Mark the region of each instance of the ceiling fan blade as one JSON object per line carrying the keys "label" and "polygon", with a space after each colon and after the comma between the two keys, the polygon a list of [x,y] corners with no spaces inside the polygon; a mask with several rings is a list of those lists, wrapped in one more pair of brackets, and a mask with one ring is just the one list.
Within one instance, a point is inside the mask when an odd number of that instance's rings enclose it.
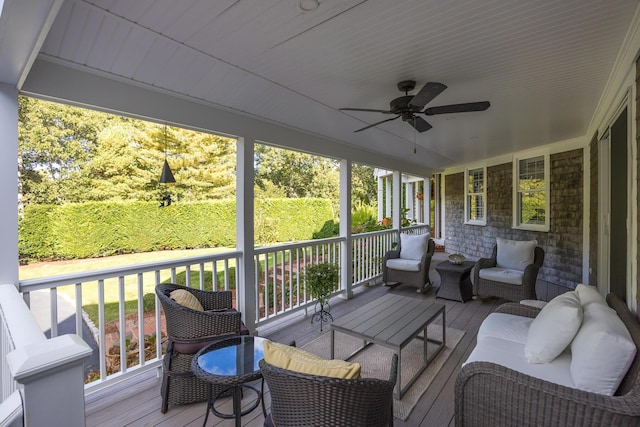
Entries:
{"label": "ceiling fan blade", "polygon": [[417,131],[422,133],[423,132],[427,131],[433,127],[426,121],[420,117],[414,116],[414,118],[413,119],[408,121]]}
{"label": "ceiling fan blade", "polygon": [[483,111],[489,108],[491,102],[486,101],[478,102],[457,104],[427,108],[422,112],[427,115],[446,114],[459,113],[464,112]]}
{"label": "ceiling fan blade", "polygon": [[396,116],[396,117],[384,120],[381,121],[367,126],[365,127],[354,131],[354,133],[363,131],[370,128],[386,122],[392,121],[397,119],[401,116],[400,115]]}
{"label": "ceiling fan blade", "polygon": [[351,108],[339,108],[340,111],[356,111],[373,112],[377,112],[385,114],[393,114],[393,112],[386,110],[371,109]]}
{"label": "ceiling fan blade", "polygon": [[433,82],[427,82],[422,88],[411,100],[409,106],[421,108],[426,105],[447,88],[447,86],[441,83]]}

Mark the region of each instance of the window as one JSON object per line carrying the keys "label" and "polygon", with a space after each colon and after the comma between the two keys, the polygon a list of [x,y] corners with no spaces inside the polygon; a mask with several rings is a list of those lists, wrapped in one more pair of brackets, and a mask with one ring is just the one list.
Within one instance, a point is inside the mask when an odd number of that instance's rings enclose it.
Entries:
{"label": "window", "polygon": [[465,196],[465,224],[486,225],[486,187],[485,182],[486,172],[486,168],[467,169],[465,173]]}
{"label": "window", "polygon": [[549,227],[549,217],[548,213],[549,199],[548,183],[549,171],[549,158],[548,154],[541,154],[533,157],[521,158],[514,158],[514,228],[518,228],[539,231],[548,231]]}

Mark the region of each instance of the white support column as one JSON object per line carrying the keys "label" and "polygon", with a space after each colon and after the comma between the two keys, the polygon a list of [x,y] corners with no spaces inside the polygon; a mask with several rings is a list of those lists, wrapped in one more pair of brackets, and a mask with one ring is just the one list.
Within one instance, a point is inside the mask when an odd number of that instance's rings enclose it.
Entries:
{"label": "white support column", "polygon": [[236,290],[236,302],[237,308],[242,314],[243,321],[251,333],[255,333],[257,299],[254,269],[254,217],[255,213],[254,198],[254,140],[250,138],[239,138],[237,143],[236,206],[236,249],[242,252],[240,263],[237,267],[238,280],[239,284]]}
{"label": "white support column", "polygon": [[400,231],[401,223],[400,225],[402,196],[401,190],[401,173],[398,171],[393,171],[393,193],[392,202],[393,206],[392,213],[392,228]]}
{"label": "white support column", "polygon": [[[433,228],[433,224],[431,224],[431,208],[430,204],[431,196],[431,182],[430,178],[425,178],[423,181],[423,219],[424,217],[423,223],[428,224],[432,230]],[[433,229],[431,233],[433,237]]]}
{"label": "white support column", "polygon": [[380,222],[384,216],[384,198],[383,179],[387,179],[383,177],[378,177],[377,180],[377,190],[378,212],[378,222]]}
{"label": "white support column", "polygon": [[0,245],[0,283],[11,283],[17,286],[18,280],[18,192],[18,168],[17,164],[18,152],[18,92],[15,87],[0,83],[0,151],[2,155],[0,159],[0,194],[5,202],[0,205],[0,234],[3,240],[3,245]]}
{"label": "white support column", "polygon": [[406,192],[405,207],[407,210],[407,217],[412,219],[416,219],[415,210],[415,182],[406,182]]}
{"label": "white support column", "polygon": [[386,200],[385,207],[386,205],[385,213],[385,217],[391,217],[392,213],[392,177],[386,176],[385,177],[386,184],[385,189],[385,202]]}
{"label": "white support column", "polygon": [[352,176],[352,164],[350,160],[343,159],[340,164],[340,236],[345,239],[341,244],[340,256],[341,270],[341,288],[345,291],[343,296],[348,299],[353,296],[352,289],[352,273],[353,269],[351,225],[351,198]]}

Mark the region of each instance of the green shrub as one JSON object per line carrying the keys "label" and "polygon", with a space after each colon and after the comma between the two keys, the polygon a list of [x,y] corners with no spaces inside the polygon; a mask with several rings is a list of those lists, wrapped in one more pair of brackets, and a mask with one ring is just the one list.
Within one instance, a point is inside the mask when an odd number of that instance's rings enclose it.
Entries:
{"label": "green shrub", "polygon": [[[236,217],[235,200],[217,200],[208,202],[176,203],[160,209],[157,202],[95,202],[54,206],[26,206],[19,223],[19,250],[21,262],[32,260],[85,258],[170,249],[184,249],[218,247],[234,247],[236,243]],[[322,199],[268,199],[256,201],[256,223],[260,225],[256,230],[256,242],[264,243],[309,240],[333,214],[330,201]]]}

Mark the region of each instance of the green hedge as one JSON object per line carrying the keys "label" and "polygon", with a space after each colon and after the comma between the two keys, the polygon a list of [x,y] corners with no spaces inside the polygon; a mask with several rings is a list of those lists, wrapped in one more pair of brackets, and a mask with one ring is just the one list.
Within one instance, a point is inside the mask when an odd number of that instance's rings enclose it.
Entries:
{"label": "green hedge", "polygon": [[[235,200],[218,200],[209,202],[177,203],[160,209],[157,202],[96,202],[76,204],[26,206],[19,222],[19,251],[21,261],[49,259],[65,259],[84,258],[169,249],[184,249],[225,246],[232,247],[236,246],[235,225]],[[321,228],[325,221],[334,218],[330,201],[321,199],[268,199],[256,201],[256,241],[263,244],[296,240],[308,240]]]}

